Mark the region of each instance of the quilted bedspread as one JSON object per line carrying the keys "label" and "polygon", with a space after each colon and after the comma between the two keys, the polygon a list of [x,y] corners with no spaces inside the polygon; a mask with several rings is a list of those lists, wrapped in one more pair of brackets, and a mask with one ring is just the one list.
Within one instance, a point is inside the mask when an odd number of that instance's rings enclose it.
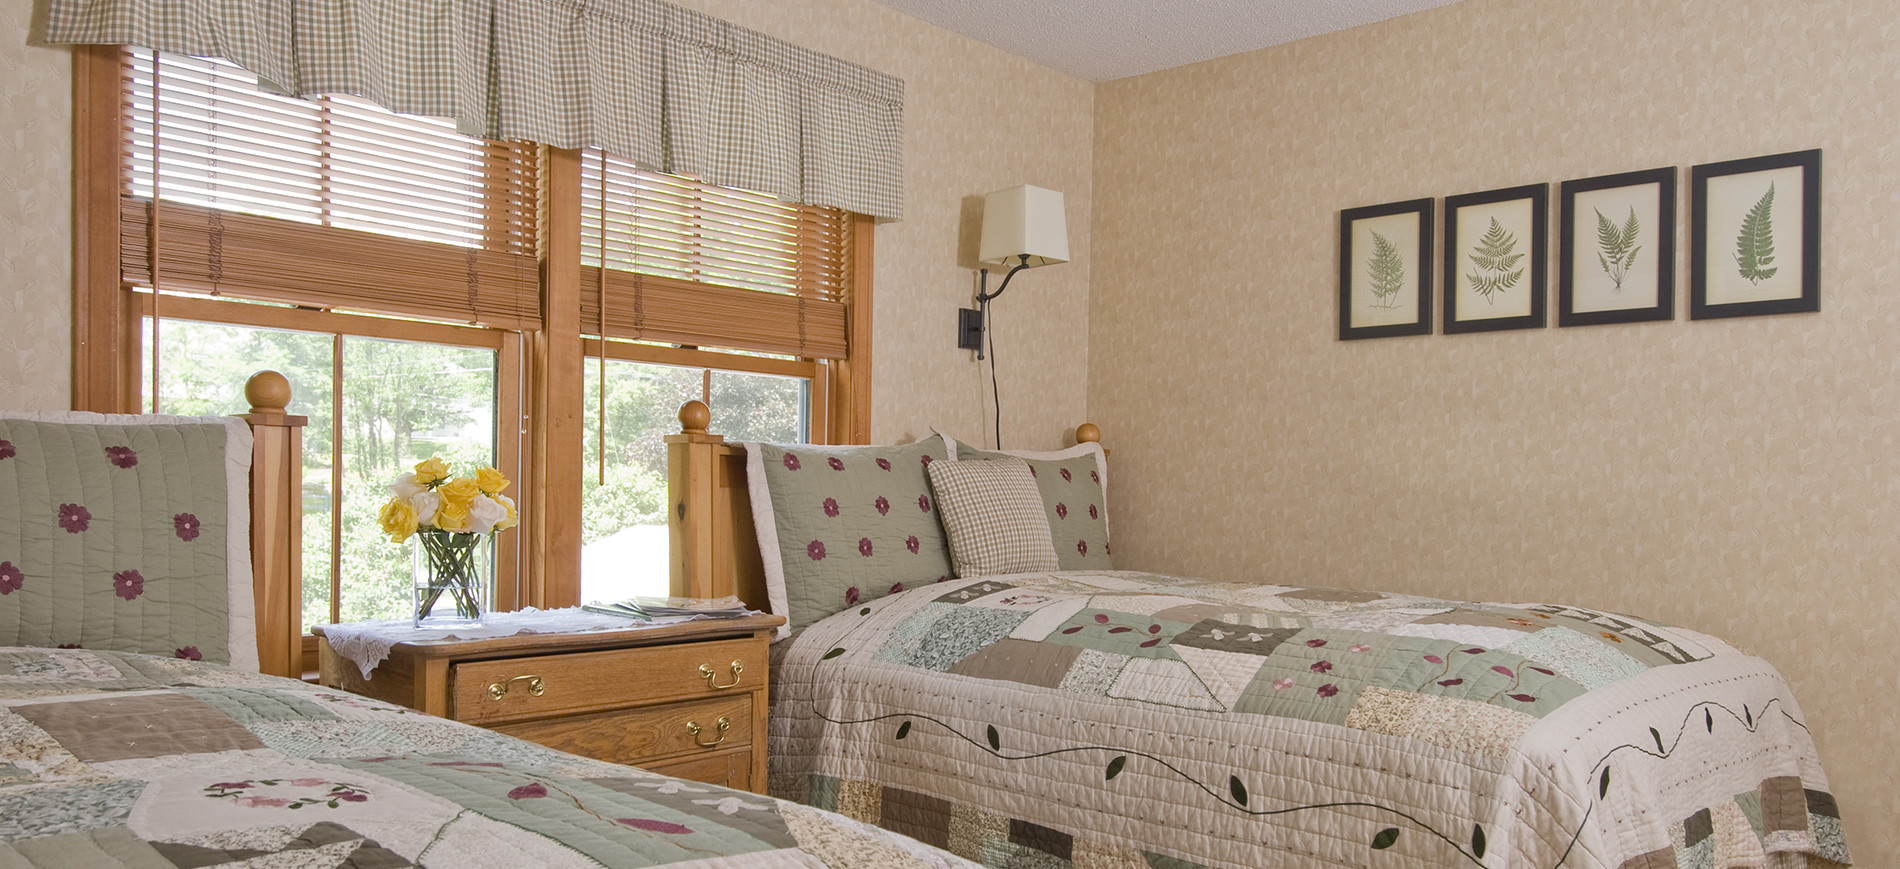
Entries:
{"label": "quilted bedspread", "polygon": [[1705,634],[1567,606],[1469,604],[1374,592],[1218,583],[1127,572],[1070,572],[960,579],[911,590],[833,615],[777,647],[770,729],[771,791],[913,836],[992,866],[1147,867],[1151,866],[1666,867],[1803,866],[1810,856],[1848,863],[1836,806],[1789,688],[1770,665]]}
{"label": "quilted bedspread", "polygon": [[808,807],[572,756],[495,733],[336,691],[205,663],[116,652],[9,647],[0,655],[0,867],[402,867],[691,867],[963,866],[967,863],[890,833]]}

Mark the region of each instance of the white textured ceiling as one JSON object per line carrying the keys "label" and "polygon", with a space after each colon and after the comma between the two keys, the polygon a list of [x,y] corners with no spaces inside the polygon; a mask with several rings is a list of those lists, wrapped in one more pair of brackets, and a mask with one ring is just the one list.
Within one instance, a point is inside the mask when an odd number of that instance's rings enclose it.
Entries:
{"label": "white textured ceiling", "polygon": [[1450,3],[1457,0],[875,0],[881,4],[1044,65],[1092,81],[1101,82],[1197,62],[1375,22]]}

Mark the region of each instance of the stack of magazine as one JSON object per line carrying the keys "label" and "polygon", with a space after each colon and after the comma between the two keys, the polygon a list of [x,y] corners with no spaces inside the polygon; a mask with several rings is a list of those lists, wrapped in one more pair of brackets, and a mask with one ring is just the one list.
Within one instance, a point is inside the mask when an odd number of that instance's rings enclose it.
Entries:
{"label": "stack of magazine", "polygon": [[587,603],[581,607],[586,611],[619,616],[640,621],[682,621],[696,619],[717,619],[742,617],[756,613],[733,595],[722,598],[651,597],[635,597],[620,601]]}

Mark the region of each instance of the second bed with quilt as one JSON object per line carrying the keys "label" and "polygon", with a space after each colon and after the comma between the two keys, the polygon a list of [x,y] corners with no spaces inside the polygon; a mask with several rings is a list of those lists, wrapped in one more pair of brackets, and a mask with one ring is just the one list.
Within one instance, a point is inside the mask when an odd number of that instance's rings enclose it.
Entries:
{"label": "second bed with quilt", "polygon": [[1771,665],[1714,637],[1629,616],[1558,604],[1472,604],[1375,591],[1299,587],[1272,581],[1222,582],[1114,570],[1108,532],[1105,453],[1093,442],[1054,454],[977,452],[940,436],[894,447],[733,446],[691,428],[671,441],[684,592],[742,594],[789,618],[789,636],[774,645],[771,792],[889,828],[991,866],[1166,867],[1225,866],[1791,867],[1849,863],[1835,805],[1798,704]]}

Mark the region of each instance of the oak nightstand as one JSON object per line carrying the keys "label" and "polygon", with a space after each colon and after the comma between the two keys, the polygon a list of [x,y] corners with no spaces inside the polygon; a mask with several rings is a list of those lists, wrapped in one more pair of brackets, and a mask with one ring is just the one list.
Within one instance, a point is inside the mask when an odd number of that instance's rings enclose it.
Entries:
{"label": "oak nightstand", "polygon": [[765,789],[768,642],[784,618],[772,614],[730,619],[708,619],[658,626],[593,632],[524,634],[498,638],[430,640],[397,643],[366,680],[356,665],[330,648],[321,625],[312,629],[319,638],[321,684],[479,726],[569,752],[703,782],[759,792]]}

